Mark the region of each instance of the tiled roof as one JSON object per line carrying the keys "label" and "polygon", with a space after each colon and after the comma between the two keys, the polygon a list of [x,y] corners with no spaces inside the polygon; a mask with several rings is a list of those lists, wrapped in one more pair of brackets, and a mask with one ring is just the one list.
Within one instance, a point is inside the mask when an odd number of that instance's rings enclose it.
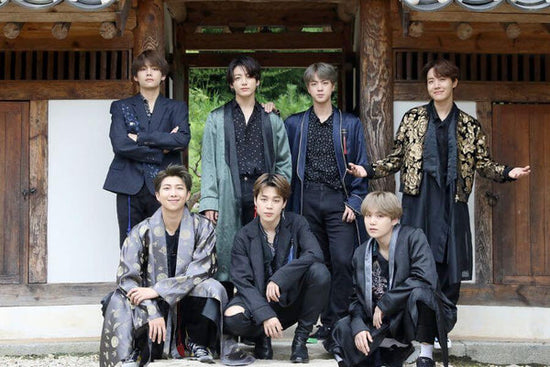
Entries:
{"label": "tiled roof", "polygon": [[[0,7],[1,7],[11,2],[19,5],[25,7],[29,8],[42,9],[54,6],[64,1],[64,0],[0,0]],[[96,10],[104,8],[109,6],[117,0],[65,0],[65,3],[67,3],[78,8],[85,10]]]}
{"label": "tiled roof", "polygon": [[469,10],[476,11],[485,11],[493,9],[502,4],[507,3],[516,8],[527,11],[540,10],[546,8],[550,8],[550,0],[400,0],[407,6],[412,9],[420,11],[435,11],[444,8],[454,2],[455,3]]}

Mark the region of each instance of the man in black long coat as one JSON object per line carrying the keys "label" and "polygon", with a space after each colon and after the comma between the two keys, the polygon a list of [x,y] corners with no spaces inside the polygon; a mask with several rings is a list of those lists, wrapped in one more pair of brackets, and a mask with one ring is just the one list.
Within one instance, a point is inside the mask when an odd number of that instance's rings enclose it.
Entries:
{"label": "man in black long coat", "polygon": [[297,324],[291,350],[291,361],[297,363],[307,363],[309,359],[306,343],[307,339],[327,300],[330,282],[330,274],[323,262],[322,252],[305,218],[293,213],[282,213],[290,193],[290,185],[283,175],[275,174],[263,174],[256,181],[253,188],[257,217],[238,232],[232,249],[231,266],[231,278],[237,290],[237,294],[228,305],[224,315],[224,332],[234,336],[242,336],[255,339],[255,357],[259,359],[272,359],[271,338],[278,338],[282,336],[282,331],[293,324]]}
{"label": "man in black long coat", "polygon": [[372,237],[355,251],[352,264],[355,294],[350,306],[350,314],[338,322],[333,333],[335,344],[332,350],[341,366],[378,366],[382,365],[399,366],[414,350],[410,342],[417,339],[423,346],[416,366],[427,367],[435,367],[430,346],[438,335],[443,351],[443,361],[447,366],[447,332],[451,330],[456,320],[456,308],[438,288],[438,279],[434,259],[428,243],[422,230],[397,224],[403,210],[396,196],[388,192],[373,192],[366,196],[361,208],[368,234]]}

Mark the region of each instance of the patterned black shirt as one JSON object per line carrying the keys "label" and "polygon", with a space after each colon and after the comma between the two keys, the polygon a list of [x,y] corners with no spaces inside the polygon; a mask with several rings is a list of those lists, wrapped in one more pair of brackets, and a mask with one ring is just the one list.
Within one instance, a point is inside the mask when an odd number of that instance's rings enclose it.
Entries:
{"label": "patterned black shirt", "polygon": [[[158,165],[150,163],[144,163],[145,167],[145,170],[147,174],[150,178],[154,179],[160,170],[160,168]],[[150,109],[148,101],[144,96],[140,94],[142,98],[144,105],[145,110],[147,117],[146,125],[145,126],[148,131],[151,123],[152,116],[152,112]],[[140,128],[143,129],[143,126]]]}
{"label": "patterned black shirt", "polygon": [[238,104],[234,99],[233,104],[233,117],[236,145],[239,173],[241,175],[256,177],[267,171],[265,163],[264,147],[262,129],[261,107],[257,102],[247,125],[244,114]]}
{"label": "patterned black shirt", "polygon": [[387,291],[388,287],[389,271],[389,265],[387,260],[376,250],[373,250],[372,263],[372,289],[373,303],[377,304],[378,302]]}
{"label": "patterned black shirt", "polygon": [[307,138],[306,162],[305,169],[305,180],[311,182],[322,183],[334,189],[339,190],[343,188],[341,182],[337,164],[333,138],[333,114],[324,122],[321,121],[311,108]]}

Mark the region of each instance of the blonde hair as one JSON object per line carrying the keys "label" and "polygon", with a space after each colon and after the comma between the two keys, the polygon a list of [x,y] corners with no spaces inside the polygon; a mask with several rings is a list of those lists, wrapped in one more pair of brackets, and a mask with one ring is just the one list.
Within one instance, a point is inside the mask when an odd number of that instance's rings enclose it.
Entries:
{"label": "blonde hair", "polygon": [[397,197],[394,193],[382,191],[375,191],[368,194],[363,201],[361,205],[361,211],[364,217],[369,213],[377,212],[392,219],[399,219],[403,213],[402,207]]}

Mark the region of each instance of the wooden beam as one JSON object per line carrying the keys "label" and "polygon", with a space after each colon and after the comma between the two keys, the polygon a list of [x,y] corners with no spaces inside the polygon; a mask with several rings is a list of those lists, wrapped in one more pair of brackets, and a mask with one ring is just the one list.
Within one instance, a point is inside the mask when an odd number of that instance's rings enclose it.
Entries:
{"label": "wooden beam", "polygon": [[[120,7],[116,14],[116,19],[115,24],[118,31],[118,36],[121,36],[126,28],[130,15],[132,0],[119,0]],[[133,29],[135,26],[135,21],[134,23],[130,29]]]}
{"label": "wooden beam", "polygon": [[115,289],[115,283],[106,282],[104,283],[71,283],[65,284],[61,283],[51,284],[4,285],[0,285],[0,293],[3,295],[0,298],[0,307],[40,306],[62,305],[97,304],[99,309],[99,301],[109,292]]}
{"label": "wooden beam", "polygon": [[29,171],[29,186],[36,191],[34,194],[29,196],[29,283],[46,283],[47,279],[47,201],[48,145],[48,100],[30,101],[29,154],[29,158],[30,164]]}
{"label": "wooden beam", "polygon": [[118,31],[115,23],[113,22],[104,22],[100,25],[99,32],[102,37],[102,38],[107,39],[109,40],[114,38],[118,33]]}
{"label": "wooden beam", "polygon": [[52,37],[51,34],[39,37],[23,32],[16,40],[0,39],[0,49],[5,50],[21,51],[28,50],[73,50],[77,51],[82,50],[118,50],[131,49],[133,44],[133,37],[131,32],[125,32],[124,37],[116,37],[111,40],[106,40],[102,38],[96,28],[93,34],[88,34],[84,35],[76,34],[71,30],[70,34],[64,40],[58,40]]}
{"label": "wooden beam", "polygon": [[3,29],[3,33],[6,38],[10,39],[14,39],[18,37],[20,33],[23,26],[23,23],[9,22],[4,25]]}
{"label": "wooden beam", "polygon": [[[475,225],[475,244],[474,248],[475,254],[475,264],[474,268],[475,276],[475,280],[478,285],[489,284],[493,284],[493,228],[492,223],[493,209],[489,204],[486,193],[491,191],[492,185],[492,181],[482,178],[478,175],[474,182],[475,186],[475,211],[474,215]],[[476,103],[476,116],[482,127],[487,139],[487,146],[492,147],[492,101],[484,101]]]}
{"label": "wooden beam", "polygon": [[[454,90],[454,99],[466,101],[501,101],[522,103],[527,102],[550,102],[550,85],[546,83],[503,82],[473,82],[459,81],[458,87]],[[426,100],[429,98],[426,91],[425,83],[421,82],[395,82],[393,94],[395,100],[405,101],[418,100]]]}
{"label": "wooden beam", "polygon": [[52,31],[51,29],[52,34],[56,39],[61,40],[67,38],[71,26],[71,22],[56,22],[52,27]]}
{"label": "wooden beam", "polygon": [[[387,122],[393,121],[393,59],[390,15],[391,11],[390,2],[383,0],[360,0],[360,84],[361,88],[360,105],[360,116],[365,128],[365,136],[368,155],[371,162],[384,157],[388,154],[393,144],[393,124]],[[393,177],[388,177],[382,179],[369,181],[370,190],[376,190],[395,191],[395,181]]]}
{"label": "wooden beam", "polygon": [[62,99],[118,99],[128,97],[134,94],[134,87],[132,81],[126,81],[2,81],[2,88],[0,88],[0,100],[39,100]]}
{"label": "wooden beam", "polygon": [[134,48],[133,46],[134,57],[146,50],[152,49],[156,50],[163,56],[165,51],[164,38],[164,0],[138,0],[137,15],[137,26],[134,30]]}
{"label": "wooden beam", "polygon": [[[313,52],[306,52],[302,53],[298,52],[281,53],[267,52],[256,52],[250,54],[264,67],[306,67],[316,62],[325,62],[337,65],[341,63],[342,55],[338,52],[329,53]],[[233,58],[243,53],[187,53],[183,58],[184,62],[191,67],[201,68],[202,67],[226,67]]]}
{"label": "wooden beam", "polygon": [[459,304],[462,305],[502,306],[518,306],[541,307],[546,307],[550,306],[550,287],[538,285],[477,285],[464,283],[461,288]]}
{"label": "wooden beam", "polygon": [[[297,3],[304,4],[302,3],[313,4],[340,4],[340,3],[344,4],[351,0],[284,0],[283,3]],[[226,3],[230,1],[226,0],[167,0],[167,2],[174,3]],[[273,3],[273,0],[239,0],[231,2],[242,3],[258,4],[267,3]]]}
{"label": "wooden beam", "polygon": [[329,7],[300,7],[284,6],[278,5],[275,10],[271,6],[247,4],[244,12],[243,10],[244,4],[240,3],[238,5],[224,4],[217,5],[213,4],[204,6],[202,3],[200,7],[188,5],[186,13],[186,18],[185,23],[197,26],[221,26],[226,25],[230,22],[241,23],[247,26],[272,26],[317,25],[322,25],[338,23],[343,23],[338,17],[336,9],[333,6]]}
{"label": "wooden beam", "polygon": [[492,12],[475,12],[471,11],[453,12],[448,11],[426,12],[414,12],[410,11],[410,21],[437,22],[467,22],[471,23],[482,22],[512,23],[512,22],[521,23],[550,23],[550,14],[546,14],[530,13],[519,11],[515,14]]}
{"label": "wooden beam", "polygon": [[287,32],[285,33],[255,33],[233,34],[186,34],[186,38],[183,42],[187,50],[258,50],[293,49],[297,50],[320,49],[342,49],[342,35],[337,33],[325,33]]}
{"label": "wooden beam", "polygon": [[116,13],[90,12],[86,11],[67,13],[46,13],[35,11],[37,12],[10,12],[0,11],[0,22],[24,22],[47,23],[65,22],[84,23],[99,23],[107,21],[116,22]]}

